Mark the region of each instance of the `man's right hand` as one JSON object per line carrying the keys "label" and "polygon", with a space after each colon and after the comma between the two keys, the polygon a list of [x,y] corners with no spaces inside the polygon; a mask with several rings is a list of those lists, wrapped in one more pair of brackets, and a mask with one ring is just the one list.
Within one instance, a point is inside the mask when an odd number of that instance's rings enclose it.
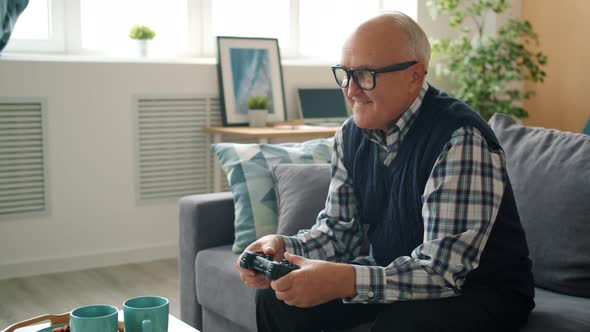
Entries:
{"label": "man's right hand", "polygon": [[[245,250],[246,251],[261,253],[268,255],[273,255],[274,261],[279,261],[283,259],[285,250],[284,241],[281,236],[272,234],[274,235],[268,235],[261,238],[249,245]],[[243,280],[246,286],[254,288],[270,288],[270,281],[265,278],[264,274],[247,269],[240,268],[240,257],[236,262],[236,267],[240,273],[240,279]]]}

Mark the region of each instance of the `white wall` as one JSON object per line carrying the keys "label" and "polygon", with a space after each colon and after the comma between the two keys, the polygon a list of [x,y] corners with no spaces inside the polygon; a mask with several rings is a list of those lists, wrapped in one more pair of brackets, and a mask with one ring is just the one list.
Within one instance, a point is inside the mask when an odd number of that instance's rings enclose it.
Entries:
{"label": "white wall", "polygon": [[[215,63],[173,63],[114,61],[15,60],[5,57],[0,59],[0,97],[42,97],[48,100],[48,133],[49,203],[50,211],[47,215],[0,219],[0,279],[17,276],[77,269],[177,256],[177,211],[175,201],[138,205],[135,198],[134,149],[134,129],[131,105],[133,95],[159,94],[217,96],[218,84]],[[286,63],[283,67],[284,82],[288,119],[296,118],[295,92],[297,87],[333,87],[334,83],[328,64],[311,66]],[[452,33],[444,20],[431,21],[423,1],[419,1],[418,19],[428,34],[437,37]],[[444,87],[444,83],[436,79],[432,70],[428,80]]]}
{"label": "white wall", "polygon": [[[132,113],[132,96],[137,94],[192,95],[217,96],[217,73],[215,64],[167,63],[150,63],[31,61],[9,60],[5,58],[0,60],[0,97],[42,97],[48,100],[47,124],[50,214],[41,216],[0,219],[0,279],[13,276],[175,256],[177,251],[177,215],[175,201],[137,205],[135,193],[134,127]],[[305,85],[334,86],[328,66],[285,66],[283,70],[288,112],[293,119],[296,113],[294,94],[296,87]]]}

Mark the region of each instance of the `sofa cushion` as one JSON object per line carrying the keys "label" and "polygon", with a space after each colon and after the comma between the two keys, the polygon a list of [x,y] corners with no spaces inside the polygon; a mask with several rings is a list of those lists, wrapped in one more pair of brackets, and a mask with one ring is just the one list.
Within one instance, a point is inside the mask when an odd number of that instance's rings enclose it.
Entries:
{"label": "sofa cushion", "polygon": [[590,331],[590,299],[565,295],[537,288],[535,299],[536,305],[533,311],[529,317],[528,323],[525,328],[520,332],[542,332],[540,331],[552,332],[556,331],[565,332]]}
{"label": "sofa cushion", "polygon": [[302,229],[309,229],[315,222],[320,211],[324,208],[331,178],[330,176],[331,164],[325,164],[303,165],[297,164],[284,164],[273,167],[273,175],[276,185],[279,216],[277,233],[284,235],[293,235]]}
{"label": "sofa cushion", "polygon": [[272,167],[279,164],[292,163],[308,164],[313,163],[330,163],[333,146],[333,138],[312,140],[301,143],[263,144],[248,144],[222,143],[212,145],[212,149],[215,153],[223,169],[227,174],[228,181],[233,195],[235,214],[235,238],[232,250],[236,253],[240,253],[251,243],[264,235],[276,233],[278,220],[278,209],[274,184],[271,172]]}
{"label": "sofa cushion", "polygon": [[256,330],[255,299],[255,289],[246,287],[239,277],[239,273],[235,266],[236,259],[240,256],[231,252],[231,247],[228,245],[202,250],[197,254],[195,265],[195,280],[199,303],[204,307],[230,320],[236,324],[251,330]]}
{"label": "sofa cushion", "polygon": [[[324,208],[328,192],[331,179],[331,164],[326,164],[308,165],[284,164],[273,167],[273,174],[276,184],[277,194],[277,198],[279,206],[279,221],[277,233],[284,235],[291,235],[296,234],[299,230],[311,228],[316,221],[318,214]],[[368,255],[370,250],[370,246],[367,235],[368,225],[364,228],[363,243],[360,251],[360,255]]]}
{"label": "sofa cushion", "polygon": [[549,129],[523,126],[507,115],[497,114],[489,121],[505,152],[507,170],[513,189],[522,224],[525,229],[533,263],[533,274],[537,285],[546,289],[576,296],[590,297],[590,197],[590,136]]}

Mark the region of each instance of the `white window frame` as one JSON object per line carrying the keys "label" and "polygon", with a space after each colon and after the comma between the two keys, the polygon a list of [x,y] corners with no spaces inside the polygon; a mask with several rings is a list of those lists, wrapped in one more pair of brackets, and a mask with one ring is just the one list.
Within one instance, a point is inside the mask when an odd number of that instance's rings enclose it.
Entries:
{"label": "white window frame", "polygon": [[193,1],[189,0],[188,3],[187,13],[188,17],[188,39],[189,39],[187,47],[189,53],[188,56],[197,57],[201,57],[204,53],[204,47],[203,42],[207,32],[207,27],[210,31],[211,24],[209,15],[203,15],[202,13],[211,11],[210,3],[200,0],[195,0]]}
{"label": "white window frame", "polygon": [[[64,20],[66,29],[64,32],[64,37],[66,41],[65,46],[64,53],[68,55],[76,55],[83,54],[81,44],[82,46],[81,37],[81,6],[79,0],[61,0],[66,4],[64,11],[65,15]],[[59,0],[52,0],[55,1],[61,1]]]}
{"label": "white window frame", "polygon": [[[80,0],[49,0],[50,6],[50,40],[35,40],[11,39],[4,52],[9,53],[43,53],[73,55],[89,55],[102,56],[108,54],[104,52],[82,48]],[[217,46],[214,38],[212,43],[207,42],[211,39],[212,29],[212,22],[211,13],[213,0],[188,0],[187,4],[188,26],[188,37],[187,54],[179,55],[194,58],[212,58],[216,56]],[[281,57],[288,59],[304,59],[299,50],[300,42],[300,29],[301,21],[299,8],[301,0],[289,0],[290,6],[291,31],[290,36],[291,45],[281,46]],[[384,8],[384,0],[379,0],[377,3],[376,14]]]}

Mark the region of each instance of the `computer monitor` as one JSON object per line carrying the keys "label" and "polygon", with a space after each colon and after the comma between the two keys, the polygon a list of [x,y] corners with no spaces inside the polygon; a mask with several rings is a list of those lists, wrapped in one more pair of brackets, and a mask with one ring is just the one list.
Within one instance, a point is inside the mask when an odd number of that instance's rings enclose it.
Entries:
{"label": "computer monitor", "polygon": [[334,126],[341,125],[347,119],[349,115],[343,93],[340,88],[298,88],[298,98],[300,115],[306,124],[317,125],[330,125]]}

